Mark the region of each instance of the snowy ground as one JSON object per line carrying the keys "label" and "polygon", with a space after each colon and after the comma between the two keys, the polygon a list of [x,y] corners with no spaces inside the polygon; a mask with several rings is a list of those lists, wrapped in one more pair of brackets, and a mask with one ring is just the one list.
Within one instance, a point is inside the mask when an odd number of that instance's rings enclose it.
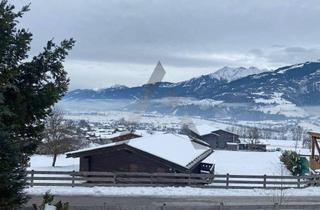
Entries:
{"label": "snowy ground", "polygon": [[[260,142],[267,145],[267,150],[273,150],[279,148],[282,150],[290,150],[295,151],[300,154],[306,155],[310,155],[311,153],[311,152],[309,148],[303,148],[302,143],[301,141],[297,142],[292,140],[281,140],[265,139],[261,139]],[[295,146],[297,143],[297,149]]]}
{"label": "snowy ground", "polygon": [[[204,196],[274,196],[279,194],[279,190],[249,189],[251,190],[235,189],[206,189],[202,188],[182,187],[63,187],[53,186],[49,188],[47,187],[31,187],[24,190],[30,195],[41,195],[50,190],[51,193],[55,195],[72,195],[76,196],[79,195],[86,196],[84,195],[93,196],[152,196],[156,197],[181,196],[187,196],[194,197],[195,195],[199,197]],[[320,188],[314,187],[302,189],[289,189],[282,192],[285,196],[320,196]]]}
{"label": "snowy ground", "polygon": [[290,175],[289,171],[285,169],[279,159],[279,156],[282,154],[279,152],[260,152],[238,151],[233,151],[217,150],[211,155],[205,159],[205,162],[211,162],[215,163],[215,173],[218,174],[227,174],[227,173],[235,175],[265,175],[263,174],[272,175]]}
{"label": "snowy ground", "polygon": [[47,171],[71,171],[73,170],[78,171],[79,169],[79,158],[66,158],[65,155],[59,155],[56,162],[56,166],[54,167],[51,166],[53,158],[52,156],[44,155],[34,155],[31,157],[30,164],[28,170]]}

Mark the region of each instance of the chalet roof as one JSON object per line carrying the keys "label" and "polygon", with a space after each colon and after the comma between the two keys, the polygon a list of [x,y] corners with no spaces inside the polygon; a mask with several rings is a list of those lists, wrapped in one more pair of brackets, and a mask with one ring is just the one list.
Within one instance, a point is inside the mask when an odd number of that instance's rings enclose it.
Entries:
{"label": "chalet roof", "polygon": [[212,133],[214,131],[219,129],[217,127],[204,124],[200,125],[198,125],[190,126],[189,129],[200,136],[201,136]]}
{"label": "chalet roof", "polygon": [[132,139],[103,145],[95,147],[79,150],[67,153],[67,156],[81,156],[81,153],[114,146],[118,145],[125,144],[131,147],[141,150],[145,152],[187,168],[192,168],[192,166],[205,158],[213,152],[211,148],[191,140],[186,136],[182,135],[168,134],[157,134],[154,135]]}
{"label": "chalet roof", "polygon": [[238,136],[238,135],[229,131],[224,130],[222,129],[218,129],[220,130],[216,130],[212,132],[215,133],[219,135],[219,133],[225,133],[233,135]]}

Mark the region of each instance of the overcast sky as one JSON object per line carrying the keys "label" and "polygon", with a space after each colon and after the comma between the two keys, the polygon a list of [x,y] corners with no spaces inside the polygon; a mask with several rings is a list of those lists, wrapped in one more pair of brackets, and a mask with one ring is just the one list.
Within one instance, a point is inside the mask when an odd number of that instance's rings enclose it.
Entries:
{"label": "overcast sky", "polygon": [[[21,25],[27,28],[33,33],[32,54],[39,52],[48,40],[53,38],[58,42],[65,38],[74,37],[77,42],[65,65],[71,77],[71,84],[70,89],[81,88],[101,88],[116,84],[123,84],[131,86],[143,84],[147,82],[157,61],[161,60],[167,72],[164,81],[179,81],[203,74],[211,73],[224,66],[242,66],[247,67],[252,66],[271,69],[284,65],[320,59],[320,5],[318,0],[301,1],[295,0],[268,0],[264,1],[254,0],[203,0],[199,1],[191,0],[32,0],[31,5],[31,11],[27,13],[21,21]],[[18,7],[31,1],[21,0],[12,0]]]}

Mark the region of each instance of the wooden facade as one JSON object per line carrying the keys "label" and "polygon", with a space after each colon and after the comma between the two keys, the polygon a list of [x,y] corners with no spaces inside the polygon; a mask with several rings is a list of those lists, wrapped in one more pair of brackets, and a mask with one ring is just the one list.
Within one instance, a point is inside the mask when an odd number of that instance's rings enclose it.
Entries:
{"label": "wooden facade", "polygon": [[204,141],[210,145],[213,149],[227,149],[227,143],[240,143],[239,136],[230,132],[222,130],[212,131],[211,133],[200,136],[200,139]]}
{"label": "wooden facade", "polygon": [[320,138],[320,133],[313,132],[309,132],[309,133],[311,140],[311,151],[310,162],[309,164],[311,169],[313,170],[320,169],[320,147],[318,141]]}

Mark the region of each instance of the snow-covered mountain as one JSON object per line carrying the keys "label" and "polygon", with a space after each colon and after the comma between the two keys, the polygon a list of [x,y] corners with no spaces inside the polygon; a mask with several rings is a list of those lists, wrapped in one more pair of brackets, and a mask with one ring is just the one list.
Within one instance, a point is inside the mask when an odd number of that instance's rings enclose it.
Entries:
{"label": "snow-covered mountain", "polygon": [[[224,68],[216,73],[205,75],[178,83],[162,82],[135,87],[130,88],[125,86],[116,86],[104,89],[97,90],[75,90],[68,93],[64,98],[69,99],[141,99],[146,97],[150,98],[177,97],[191,97],[201,99],[207,98],[230,103],[253,103],[257,95],[265,99],[274,97],[274,93],[281,95],[284,99],[299,105],[320,105],[320,62],[307,62],[305,63],[283,67],[273,71],[268,71],[258,74],[251,75],[233,80],[229,76],[232,76],[232,72],[239,76],[238,72],[242,72],[244,68]],[[257,68],[249,68],[249,73],[258,72]],[[226,79],[228,76],[228,80],[232,80],[229,83]],[[221,80],[222,76],[226,78]],[[221,79],[217,79],[218,75]]]}
{"label": "snow-covered mountain", "polygon": [[[215,76],[212,74],[204,75],[185,81],[177,83],[162,82],[135,87],[114,87],[103,89],[97,91],[91,90],[77,90],[69,92],[64,98],[68,100],[99,99],[116,99],[138,101],[137,99],[150,99],[146,107],[147,111],[154,112],[162,112],[179,114],[183,115],[192,114],[209,117],[233,117],[239,119],[271,119],[278,119],[279,117],[307,117],[308,114],[301,108],[305,106],[320,106],[320,62],[307,62],[305,63],[283,67],[275,70],[247,76],[233,80],[231,72],[238,72],[231,70],[226,70],[226,68]],[[125,108],[133,111],[135,107],[135,102]],[[252,72],[260,71],[255,68],[251,68]]]}
{"label": "snow-covered mountain", "polygon": [[245,68],[243,67],[233,68],[229,67],[225,67],[213,73],[193,78],[192,79],[176,83],[165,82],[161,82],[154,84],[148,84],[141,86],[129,88],[129,87],[121,85],[115,85],[108,88],[96,90],[91,90],[87,89],[70,91],[65,98],[72,99],[134,99],[144,97],[150,87],[151,87],[152,91],[152,95],[149,94],[148,97],[155,98],[168,97],[195,97],[197,93],[197,95],[201,96],[209,90],[212,90],[225,83],[250,75],[256,74],[265,71],[254,67]]}
{"label": "snow-covered mountain", "polygon": [[208,91],[201,97],[206,98],[206,94],[210,94],[213,99],[226,101],[227,102],[237,103],[242,102],[254,102],[257,97],[265,99],[272,99],[275,95],[275,94],[288,101],[301,106],[308,105],[320,105],[320,62],[307,62],[305,63],[282,67],[274,71],[257,74],[242,78],[220,86],[214,90]]}
{"label": "snow-covered mountain", "polygon": [[210,75],[210,76],[219,80],[225,80],[229,82],[230,81],[236,80],[247,76],[261,73],[267,71],[266,69],[261,69],[254,67],[244,68],[246,67],[239,67],[235,68],[229,67],[225,66],[227,67],[224,67],[211,74]]}

